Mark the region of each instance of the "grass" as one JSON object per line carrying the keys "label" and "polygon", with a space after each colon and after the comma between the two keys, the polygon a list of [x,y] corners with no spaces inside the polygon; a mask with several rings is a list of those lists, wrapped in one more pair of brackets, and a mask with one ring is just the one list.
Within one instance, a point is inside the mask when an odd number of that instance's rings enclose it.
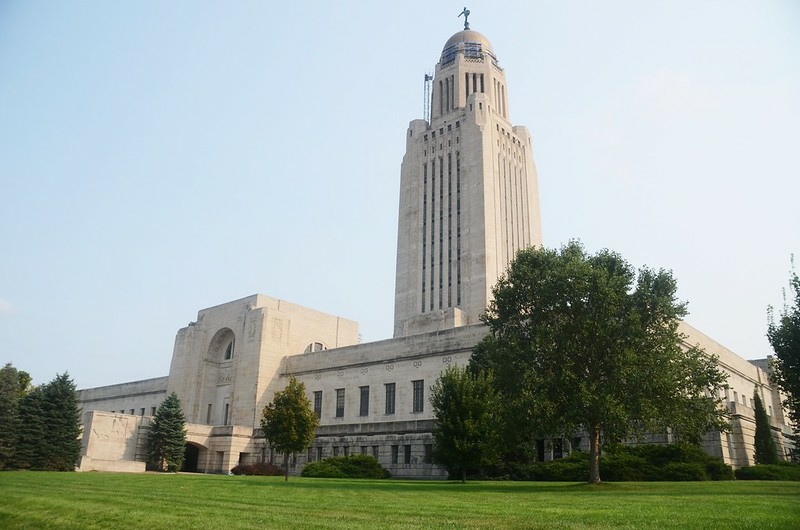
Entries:
{"label": "grass", "polygon": [[248,528],[598,528],[800,528],[800,482],[759,482],[608,483],[596,487],[572,483],[474,482],[463,485],[451,482],[383,481],[291,478],[286,484],[281,477],[222,476],[216,475],[13,472],[1,472],[0,477],[0,528],[145,528],[149,530],[183,528],[209,529]]}

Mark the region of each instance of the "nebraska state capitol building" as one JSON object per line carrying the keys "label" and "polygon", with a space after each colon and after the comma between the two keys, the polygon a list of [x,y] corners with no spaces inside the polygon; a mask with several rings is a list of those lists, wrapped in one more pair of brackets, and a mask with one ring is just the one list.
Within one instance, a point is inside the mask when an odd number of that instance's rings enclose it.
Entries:
{"label": "nebraska state capitol building", "polygon": [[[466,26],[446,41],[432,79],[428,119],[411,120],[406,135],[406,151],[401,168],[395,306],[394,339],[358,345],[358,323],[259,294],[198,311],[197,320],[177,332],[169,376],[78,391],[83,412],[84,434],[80,470],[145,471],[147,426],[158,405],[174,390],[180,398],[188,424],[185,471],[224,472],[237,464],[275,459],[267,441],[257,436],[262,409],[292,376],[303,382],[321,423],[314,442],[306,454],[297,455],[290,465],[295,474],[308,462],[331,456],[364,453],[374,455],[395,477],[432,478],[446,477],[445,470],[431,463],[433,417],[428,390],[446,366],[467,364],[473,348],[488,332],[478,319],[489,303],[491,289],[519,249],[542,245],[538,187],[528,129],[510,122],[506,77],[487,38]],[[684,323],[680,324],[689,344],[699,344],[710,354],[716,354],[732,388],[724,391],[734,426],[730,433],[708,433],[704,449],[737,467],[753,463],[754,414],[750,397],[757,390],[762,396],[780,452],[786,450],[785,436],[790,433],[777,390],[770,386],[764,361],[748,362]],[[588,449],[588,438],[541,440],[536,445],[541,461],[560,457],[576,446]]]}

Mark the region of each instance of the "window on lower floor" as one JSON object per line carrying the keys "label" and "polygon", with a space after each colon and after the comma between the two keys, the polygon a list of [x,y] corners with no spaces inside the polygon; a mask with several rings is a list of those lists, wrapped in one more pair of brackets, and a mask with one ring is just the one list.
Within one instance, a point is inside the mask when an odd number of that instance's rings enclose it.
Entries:
{"label": "window on lower floor", "polygon": [[319,418],[321,417],[322,405],[322,391],[314,391],[313,395],[314,397],[314,411],[315,415]]}
{"label": "window on lower floor", "polygon": [[369,416],[369,398],[370,390],[369,386],[361,386],[360,389],[360,409],[359,416]]}
{"label": "window on lower floor", "polygon": [[399,453],[399,446],[397,445],[392,445],[391,448],[391,463],[396,465],[397,463],[398,465]]}
{"label": "window on lower floor", "polygon": [[389,415],[395,413],[395,399],[396,383],[386,383],[385,386],[385,414]]}
{"label": "window on lower floor", "polygon": [[344,417],[345,401],[345,389],[336,389],[336,410],[335,417]]}
{"label": "window on lower floor", "polygon": [[433,462],[432,453],[433,455],[433,445],[431,444],[425,444],[424,447],[424,463],[427,464],[432,464]]}
{"label": "window on lower floor", "polygon": [[404,463],[407,464],[411,464],[412,445],[405,445],[404,448]]}
{"label": "window on lower floor", "polygon": [[412,382],[412,392],[413,400],[412,405],[413,407],[412,412],[417,413],[423,412],[424,408],[424,380],[416,380]]}
{"label": "window on lower floor", "polygon": [[372,455],[377,461],[379,457],[379,446],[375,445],[373,445],[372,448]]}

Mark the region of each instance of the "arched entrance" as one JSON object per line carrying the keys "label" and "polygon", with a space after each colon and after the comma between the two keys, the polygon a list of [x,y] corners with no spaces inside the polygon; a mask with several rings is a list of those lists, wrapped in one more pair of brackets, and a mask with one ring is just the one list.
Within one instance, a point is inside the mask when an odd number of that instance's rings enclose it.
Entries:
{"label": "arched entrance", "polygon": [[183,467],[182,465],[181,471],[188,472],[198,472],[198,467],[199,453],[200,451],[199,446],[191,443],[186,443],[185,449]]}

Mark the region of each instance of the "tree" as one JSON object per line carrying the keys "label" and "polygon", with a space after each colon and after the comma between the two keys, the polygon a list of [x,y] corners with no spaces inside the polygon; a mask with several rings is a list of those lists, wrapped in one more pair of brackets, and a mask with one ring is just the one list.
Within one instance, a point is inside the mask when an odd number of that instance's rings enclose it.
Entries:
{"label": "tree", "polygon": [[11,363],[7,363],[0,371],[0,471],[12,466],[19,427],[19,401],[27,392],[31,379],[29,373],[15,369]]}
{"label": "tree", "polygon": [[304,451],[310,446],[314,439],[319,420],[313,410],[310,401],[306,395],[305,385],[292,376],[285,390],[277,391],[273,399],[263,410],[261,421],[261,427],[265,437],[276,451],[285,455],[285,481],[288,481],[290,454]]}
{"label": "tree", "polygon": [[45,457],[46,462],[45,469],[55,471],[74,471],[80,457],[81,447],[81,429],[80,412],[77,402],[76,385],[66,372],[56,376],[53,381],[43,387],[44,411],[44,419],[46,432]]}
{"label": "tree", "polygon": [[176,472],[180,470],[183,464],[186,446],[186,439],[185,418],[177,394],[173,391],[158,408],[154,417],[149,426],[148,439],[148,451],[151,463],[156,464],[159,470],[171,472]]}
{"label": "tree", "polygon": [[[73,471],[80,457],[81,441],[80,411],[78,407],[75,384],[66,372],[56,376],[52,381],[25,394],[19,401],[18,418],[18,429],[14,458],[14,467],[25,469],[60,471]],[[20,386],[29,384],[29,376],[25,375],[19,379]]]}
{"label": "tree", "polygon": [[786,301],[784,291],[784,307],[776,321],[773,308],[768,307],[768,326],[767,337],[776,355],[772,360],[771,366],[773,370],[772,380],[786,396],[782,404],[785,408],[796,431],[800,426],[800,279],[793,269],[790,278],[790,287],[793,292],[793,301],[790,306]]}
{"label": "tree", "polygon": [[499,406],[491,377],[483,373],[473,374],[464,368],[450,366],[441,375],[431,389],[431,403],[437,421],[433,432],[434,442],[433,460],[449,469],[459,469],[462,483],[466,483],[466,472],[468,468],[482,467],[493,463],[498,453],[498,431],[495,419]]}
{"label": "tree", "polygon": [[566,437],[585,429],[590,437],[590,483],[600,483],[599,456],[601,441],[612,442],[670,429],[682,440],[697,441],[708,430],[723,430],[727,425],[718,390],[724,385],[725,377],[712,358],[696,347],[684,347],[685,337],[677,331],[679,318],[686,314],[685,304],[676,300],[676,282],[668,271],[642,268],[636,276],[633,268],[618,254],[605,250],[589,256],[579,242],[573,241],[559,250],[529,249],[519,252],[507,272],[493,289],[493,300],[482,318],[491,332],[477,347],[470,361],[474,368],[494,371],[496,388],[506,406],[506,435],[515,437],[514,442],[523,443],[533,437]]}
{"label": "tree", "polygon": [[761,399],[758,391],[756,390],[753,397],[755,417],[755,439],[754,444],[755,448],[755,452],[754,456],[756,464],[774,464],[778,462],[778,457],[775,442],[772,436],[769,419]]}

